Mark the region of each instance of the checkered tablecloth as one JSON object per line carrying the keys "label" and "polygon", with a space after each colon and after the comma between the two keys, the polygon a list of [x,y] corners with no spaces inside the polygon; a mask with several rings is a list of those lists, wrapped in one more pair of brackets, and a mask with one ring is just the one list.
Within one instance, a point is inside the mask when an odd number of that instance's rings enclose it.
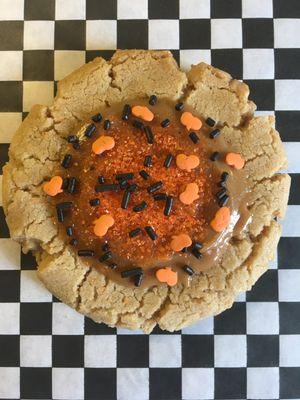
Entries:
{"label": "checkered tablecloth", "polygon": [[13,134],[34,103],[51,104],[58,80],[73,70],[98,55],[109,58],[116,48],[170,49],[183,69],[201,60],[228,71],[236,78],[245,80],[251,88],[251,98],[258,104],[258,114],[276,114],[278,128],[285,143],[292,180],[292,189],[277,258],[251,292],[239,297],[233,308],[217,317],[208,319],[174,334],[164,333],[157,329],[150,335],[97,325],[56,300],[42,286],[36,278],[34,258],[29,254],[22,254],[19,245],[10,240],[2,208],[0,206],[0,399],[96,399],[100,400],[255,399],[300,399],[300,110],[300,0],[35,0],[0,0],[0,171],[7,158],[7,150]]}

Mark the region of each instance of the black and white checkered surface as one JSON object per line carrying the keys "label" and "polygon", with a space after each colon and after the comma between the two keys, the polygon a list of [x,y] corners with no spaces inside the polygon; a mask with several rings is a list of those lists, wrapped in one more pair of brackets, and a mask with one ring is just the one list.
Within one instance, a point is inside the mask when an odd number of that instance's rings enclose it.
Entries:
{"label": "black and white checkered surface", "polygon": [[274,114],[287,151],[292,182],[292,189],[277,258],[251,292],[239,298],[232,309],[215,318],[210,318],[174,334],[165,334],[157,329],[150,335],[97,325],[72,310],[52,297],[37,281],[33,256],[21,254],[20,246],[10,240],[2,209],[0,217],[0,399],[98,399],[102,400],[251,399],[300,399],[300,94],[300,0],[35,0],[0,0],[0,169],[7,160],[7,150],[13,134],[34,103],[51,104],[57,81],[76,68],[98,55],[109,57],[116,48],[171,49],[182,68],[202,60],[229,71],[234,77],[245,80],[251,88],[251,97],[258,105],[258,114]]}

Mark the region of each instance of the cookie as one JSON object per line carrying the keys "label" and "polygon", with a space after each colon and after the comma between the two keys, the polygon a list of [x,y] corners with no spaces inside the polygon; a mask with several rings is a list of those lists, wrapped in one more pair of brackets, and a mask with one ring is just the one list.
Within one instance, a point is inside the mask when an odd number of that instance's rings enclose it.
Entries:
{"label": "cookie", "polygon": [[[254,117],[255,104],[248,100],[249,90],[246,84],[233,79],[229,74],[203,63],[193,66],[187,74],[180,70],[169,51],[128,50],[115,52],[109,63],[98,57],[59,82],[53,107],[35,105],[14,136],[9,151],[9,161],[3,171],[3,204],[11,236],[21,243],[24,251],[32,250],[38,262],[38,275],[47,288],[59,299],[97,322],[150,332],[157,323],[161,329],[172,331],[180,329],[204,317],[217,314],[230,307],[238,293],[249,289],[265,271],[276,250],[281,231],[277,217],[284,217],[291,178],[277,172],[286,166],[286,157],[272,117]],[[126,104],[130,106],[130,117],[122,119]],[[152,155],[152,167],[147,166],[146,155]],[[103,171],[104,182],[98,169]]]}

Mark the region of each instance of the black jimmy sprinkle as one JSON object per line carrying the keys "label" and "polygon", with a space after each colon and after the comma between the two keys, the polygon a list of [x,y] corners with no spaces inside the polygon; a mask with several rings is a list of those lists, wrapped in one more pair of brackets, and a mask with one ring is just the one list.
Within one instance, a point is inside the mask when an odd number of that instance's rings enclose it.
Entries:
{"label": "black jimmy sprinkle", "polygon": [[58,208],[56,208],[57,214],[57,218],[59,222],[63,222],[64,220],[64,214],[62,209]]}
{"label": "black jimmy sprinkle", "polygon": [[72,145],[75,150],[78,150],[80,148],[80,144],[79,141],[77,141],[72,144]]}
{"label": "black jimmy sprinkle", "polygon": [[102,192],[118,191],[120,188],[119,184],[100,184],[95,186],[95,190],[97,193]]}
{"label": "black jimmy sprinkle", "polygon": [[66,154],[64,157],[64,158],[61,164],[63,168],[68,168],[70,166],[72,158],[72,155],[70,154]]}
{"label": "black jimmy sprinkle", "polygon": [[216,130],[211,131],[209,135],[211,139],[215,139],[216,138],[220,135],[221,131],[218,129],[214,129]]}
{"label": "black jimmy sprinkle", "polygon": [[165,216],[169,216],[171,212],[173,206],[173,202],[174,200],[172,196],[167,196],[166,202],[164,210],[164,214]]}
{"label": "black jimmy sprinkle", "polygon": [[72,226],[68,226],[66,229],[66,233],[68,236],[72,236],[73,234],[73,230]]}
{"label": "black jimmy sprinkle", "polygon": [[189,135],[189,137],[192,141],[195,145],[196,144],[198,143],[200,139],[196,133],[195,132],[191,132]]}
{"label": "black jimmy sprinkle", "polygon": [[182,268],[184,272],[185,272],[189,275],[192,276],[194,273],[194,271],[192,267],[188,265],[184,265]]}
{"label": "black jimmy sprinkle", "polygon": [[131,112],[131,108],[129,104],[125,104],[122,112],[122,120],[126,120],[125,121],[129,119],[129,116]]}
{"label": "black jimmy sprinkle", "polygon": [[110,251],[108,251],[106,252],[100,256],[99,261],[101,262],[105,262],[111,259],[112,257],[112,252]]}
{"label": "black jimmy sprinkle", "polygon": [[210,157],[211,162],[212,161],[216,161],[219,160],[220,156],[220,153],[218,152],[213,152]]}
{"label": "black jimmy sprinkle", "polygon": [[145,229],[146,232],[151,239],[151,240],[155,241],[158,237],[158,236],[155,231],[151,226],[146,226]]}
{"label": "black jimmy sprinkle", "polygon": [[222,188],[221,190],[216,193],[216,197],[219,199],[220,199],[226,194],[227,190],[226,188]]}
{"label": "black jimmy sprinkle", "polygon": [[155,192],[160,189],[163,185],[163,182],[162,181],[158,181],[154,183],[148,187],[147,186],[147,191],[150,195],[151,194]]}
{"label": "black jimmy sprinkle", "polygon": [[94,252],[94,251],[89,249],[85,249],[83,250],[78,250],[78,256],[85,257],[93,257],[95,253]]}
{"label": "black jimmy sprinkle", "polygon": [[169,126],[170,124],[170,120],[168,119],[166,119],[161,122],[161,127],[165,128]]}
{"label": "black jimmy sprinkle", "polygon": [[124,278],[130,277],[143,274],[143,272],[142,268],[138,267],[135,268],[124,270],[121,272],[121,277]]}
{"label": "black jimmy sprinkle", "polygon": [[58,209],[64,210],[69,209],[73,207],[73,202],[69,201],[70,202],[62,202],[57,204],[56,207]]}
{"label": "black jimmy sprinkle", "polygon": [[121,174],[116,174],[116,180],[122,181],[124,180],[128,181],[126,180],[132,180],[134,177],[134,173],[119,173]]}
{"label": "black jimmy sprinkle", "polygon": [[175,105],[175,109],[178,111],[182,111],[184,107],[184,104],[181,102],[180,102]]}
{"label": "black jimmy sprinkle", "polygon": [[132,230],[129,232],[129,237],[133,238],[137,236],[142,232],[141,228],[136,228]]}
{"label": "black jimmy sprinkle", "polygon": [[142,130],[144,128],[144,124],[140,121],[136,119],[134,121],[133,119],[132,125],[136,128]]}
{"label": "black jimmy sprinkle", "polygon": [[105,119],[107,120],[104,120],[104,130],[108,130],[110,128],[111,124],[110,120],[109,119]]}
{"label": "black jimmy sprinkle", "polygon": [[144,201],[141,202],[141,203],[134,206],[133,209],[134,212],[140,212],[146,209],[147,207],[147,203]]}
{"label": "black jimmy sprinkle", "polygon": [[100,199],[96,198],[92,199],[90,199],[89,204],[94,207],[95,206],[101,205],[100,204]]}
{"label": "black jimmy sprinkle", "polygon": [[125,180],[120,180],[119,183],[120,189],[122,189],[122,190],[127,188],[129,185],[127,181]]}
{"label": "black jimmy sprinkle", "polygon": [[105,183],[105,179],[104,176],[98,176],[98,183],[100,184],[104,184]]}
{"label": "black jimmy sprinkle", "polygon": [[113,270],[117,268],[118,267],[116,263],[111,263],[107,265],[109,266],[108,267]]}
{"label": "black jimmy sprinkle", "polygon": [[69,178],[64,178],[63,181],[62,185],[62,189],[65,190],[68,188],[69,182]]}
{"label": "black jimmy sprinkle", "polygon": [[127,189],[132,193],[136,191],[137,191],[138,187],[139,186],[135,183],[131,184],[130,184]]}
{"label": "black jimmy sprinkle", "polygon": [[91,119],[94,120],[92,121],[96,123],[101,121],[102,120],[102,116],[101,113],[99,113],[95,114]]}
{"label": "black jimmy sprinkle", "polygon": [[73,246],[77,246],[78,242],[78,240],[74,238],[70,240],[69,244]]}
{"label": "black jimmy sprinkle", "polygon": [[175,157],[171,154],[168,154],[165,159],[164,163],[164,167],[167,168],[169,168],[170,167],[172,162],[174,158]]}
{"label": "black jimmy sprinkle", "polygon": [[225,206],[228,202],[229,201],[229,197],[226,193],[222,198],[219,199],[218,203],[220,207],[221,207]]}
{"label": "black jimmy sprinkle", "polygon": [[226,182],[229,177],[229,173],[225,171],[221,174],[221,181],[222,181]]}
{"label": "black jimmy sprinkle", "polygon": [[213,127],[215,124],[215,122],[212,118],[208,117],[205,122],[206,122],[206,123],[208,126]]}
{"label": "black jimmy sprinkle", "polygon": [[150,176],[145,170],[144,170],[141,170],[139,173],[141,177],[145,180],[146,180],[151,177]]}
{"label": "black jimmy sprinkle", "polygon": [[153,144],[154,142],[154,136],[152,130],[150,126],[145,126],[144,129],[145,134],[147,139],[147,141],[149,144]]}
{"label": "black jimmy sprinkle", "polygon": [[128,189],[124,191],[121,203],[121,207],[122,209],[126,209],[128,208],[129,200],[130,202],[131,193]]}
{"label": "black jimmy sprinkle", "polygon": [[159,201],[168,199],[167,198],[167,194],[165,193],[155,193],[153,197],[155,199],[153,200]]}
{"label": "black jimmy sprinkle", "polygon": [[67,137],[67,141],[70,143],[73,143],[78,141],[78,137],[75,135],[70,135]]}
{"label": "black jimmy sprinkle", "polygon": [[110,247],[108,242],[107,242],[103,244],[102,249],[103,252],[107,252],[108,251]]}
{"label": "black jimmy sprinkle", "polygon": [[203,256],[201,252],[200,253],[198,249],[193,249],[192,252],[193,255],[198,259],[202,258],[202,256]]}
{"label": "black jimmy sprinkle", "polygon": [[75,192],[77,185],[78,182],[76,178],[75,177],[71,177],[69,180],[68,188],[67,189],[70,194],[73,194]]}
{"label": "black jimmy sprinkle", "polygon": [[147,167],[151,167],[152,165],[152,156],[148,155],[146,156],[145,157],[144,162],[144,166]]}
{"label": "black jimmy sprinkle", "polygon": [[203,244],[201,242],[197,241],[193,241],[192,246],[193,249],[199,250],[203,248]]}
{"label": "black jimmy sprinkle", "polygon": [[137,288],[138,287],[141,285],[143,278],[143,274],[139,274],[135,276],[134,279],[134,284]]}
{"label": "black jimmy sprinkle", "polygon": [[157,96],[155,95],[151,95],[149,99],[149,104],[153,106],[154,105],[157,103]]}
{"label": "black jimmy sprinkle", "polygon": [[93,134],[96,130],[96,128],[95,124],[91,123],[93,124],[88,125],[86,129],[84,134],[87,138],[91,138]]}

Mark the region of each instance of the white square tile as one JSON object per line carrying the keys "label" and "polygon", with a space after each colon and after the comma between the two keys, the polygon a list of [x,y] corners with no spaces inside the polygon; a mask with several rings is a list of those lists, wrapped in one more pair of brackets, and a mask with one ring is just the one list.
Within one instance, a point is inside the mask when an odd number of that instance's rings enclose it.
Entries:
{"label": "white square tile", "polygon": [[145,333],[141,330],[134,330],[122,328],[117,328],[117,335],[141,335]]}
{"label": "white square tile", "polygon": [[52,368],[52,391],[53,399],[66,400],[80,400],[84,398],[84,368]]}
{"label": "white square tile", "polygon": [[23,51],[0,51],[0,81],[21,81],[23,73],[23,65],[22,67],[23,59]]}
{"label": "white square tile", "polygon": [[269,264],[269,269],[278,269],[278,257],[277,250],[274,257],[274,258]]}
{"label": "white square tile", "polygon": [[112,20],[88,20],[86,23],[86,46],[87,50],[107,50],[116,49],[117,43],[117,22]]}
{"label": "white square tile", "polygon": [[211,46],[213,49],[234,48],[242,48],[242,28],[241,19],[211,19]]}
{"label": "white square tile", "polygon": [[296,110],[296,111],[300,109],[300,96],[298,95],[300,90],[300,80],[275,80],[275,110]]}
{"label": "white square tile", "polygon": [[23,112],[29,112],[33,105],[37,104],[50,105],[53,103],[54,93],[54,82],[40,81],[23,81]]}
{"label": "white square tile", "polygon": [[210,50],[180,50],[180,65],[181,69],[187,71],[190,69],[191,65],[195,65],[201,62],[206,62],[204,63],[210,64],[211,62],[211,54]]}
{"label": "white square tile", "polygon": [[63,51],[54,51],[54,74],[55,80],[59,81],[78,68],[85,64],[85,51],[67,51],[61,50]]}
{"label": "white square tile", "polygon": [[274,49],[243,49],[243,79],[274,79]]}
{"label": "white square tile", "polygon": [[118,0],[117,5],[117,18],[120,19],[130,19],[128,20],[137,19],[147,19],[148,17],[148,0]]}
{"label": "white square tile", "polygon": [[300,173],[300,161],[299,163],[300,142],[285,142],[284,145],[288,161],[288,167],[287,172],[292,173]]}
{"label": "white square tile", "polygon": [[151,335],[149,338],[149,363],[150,367],[156,368],[160,368],[181,367],[181,335]]}
{"label": "white square tile", "polygon": [[17,20],[23,20],[24,18],[24,0],[0,0],[0,20],[12,20],[10,21]]}
{"label": "white square tile", "polygon": [[50,50],[54,49],[54,21],[24,21],[24,50]]}
{"label": "white square tile", "polygon": [[84,0],[56,0],[55,9],[55,19],[58,20],[83,20],[85,19],[86,11],[86,1]]}
{"label": "white square tile", "polygon": [[0,335],[8,335],[12,334],[16,335],[19,334],[20,330],[19,324],[20,314],[20,304],[18,303],[0,303]]}
{"label": "white square tile", "polygon": [[5,113],[0,113],[0,139],[1,143],[10,143],[13,136],[15,132],[21,123],[22,121],[22,113],[3,112]]}
{"label": "white square tile", "polygon": [[148,33],[149,41],[149,49],[179,49],[179,20],[149,20],[149,35]]}
{"label": "white square tile", "polygon": [[20,337],[20,367],[52,367],[52,337],[49,335],[24,335]]}
{"label": "white square tile", "polygon": [[296,237],[300,236],[300,205],[288,205],[286,214],[284,220],[282,221],[283,229],[282,236],[287,237]]}
{"label": "white square tile", "polygon": [[206,18],[210,18],[210,0],[180,0],[180,19],[187,19]]}
{"label": "white square tile", "polygon": [[149,368],[117,368],[117,400],[149,400]]}
{"label": "white square tile", "polygon": [[16,242],[11,239],[5,238],[1,239],[0,240],[0,270],[20,270],[20,259],[21,249],[20,244]]}
{"label": "white square tile", "polygon": [[84,317],[70,307],[62,303],[53,303],[52,312],[52,333],[55,335],[80,335],[84,334]]}
{"label": "white square tile", "polygon": [[247,330],[247,334],[279,334],[279,314],[278,303],[272,302],[248,302],[246,305]]}
{"label": "white square tile", "polygon": [[9,367],[10,368],[4,367],[0,367],[0,383],[1,381],[0,390],[0,398],[3,399],[15,399],[20,398],[20,370],[19,368]]}
{"label": "white square tile", "polygon": [[214,368],[182,368],[182,393],[183,399],[188,400],[207,400],[214,399]]}
{"label": "white square tile", "polygon": [[[255,117],[260,116],[275,116],[275,114],[274,110],[268,110],[270,111],[263,110],[265,111],[260,110],[256,110],[255,109],[254,114]],[[274,123],[272,125],[275,129],[275,123]]]}
{"label": "white square tile", "polygon": [[213,317],[209,317],[199,321],[197,323],[182,329],[182,333],[185,334],[209,334],[207,335],[213,334],[214,330],[214,321]]}
{"label": "white square tile", "polygon": [[35,270],[21,270],[20,298],[21,302],[52,302],[52,296],[50,292],[49,292],[38,278]]}
{"label": "white square tile", "polygon": [[252,399],[279,399],[279,368],[263,368],[247,368],[247,398]]}
{"label": "white square tile", "polygon": [[280,358],[279,365],[282,367],[299,367],[300,365],[300,335],[280,335]]}
{"label": "white square tile", "polygon": [[235,300],[235,302],[245,302],[246,300],[246,292],[242,292],[240,293],[239,293]]}
{"label": "white square tile", "polygon": [[278,19],[274,19],[274,48],[295,48],[300,47],[300,34],[299,36],[300,28],[300,19],[287,19],[282,18]]}
{"label": "white square tile", "polygon": [[242,0],[242,14],[243,18],[272,18],[273,16],[273,0]]}
{"label": "white square tile", "polygon": [[86,335],[84,347],[85,367],[98,368],[116,368],[116,335]]}
{"label": "white square tile", "polygon": [[278,270],[278,275],[279,297],[279,302],[300,302],[300,270],[290,269],[292,270],[288,270]]}
{"label": "white square tile", "polygon": [[247,363],[247,350],[246,335],[215,335],[214,338],[215,365],[217,367],[225,368],[236,367],[246,367]]}

